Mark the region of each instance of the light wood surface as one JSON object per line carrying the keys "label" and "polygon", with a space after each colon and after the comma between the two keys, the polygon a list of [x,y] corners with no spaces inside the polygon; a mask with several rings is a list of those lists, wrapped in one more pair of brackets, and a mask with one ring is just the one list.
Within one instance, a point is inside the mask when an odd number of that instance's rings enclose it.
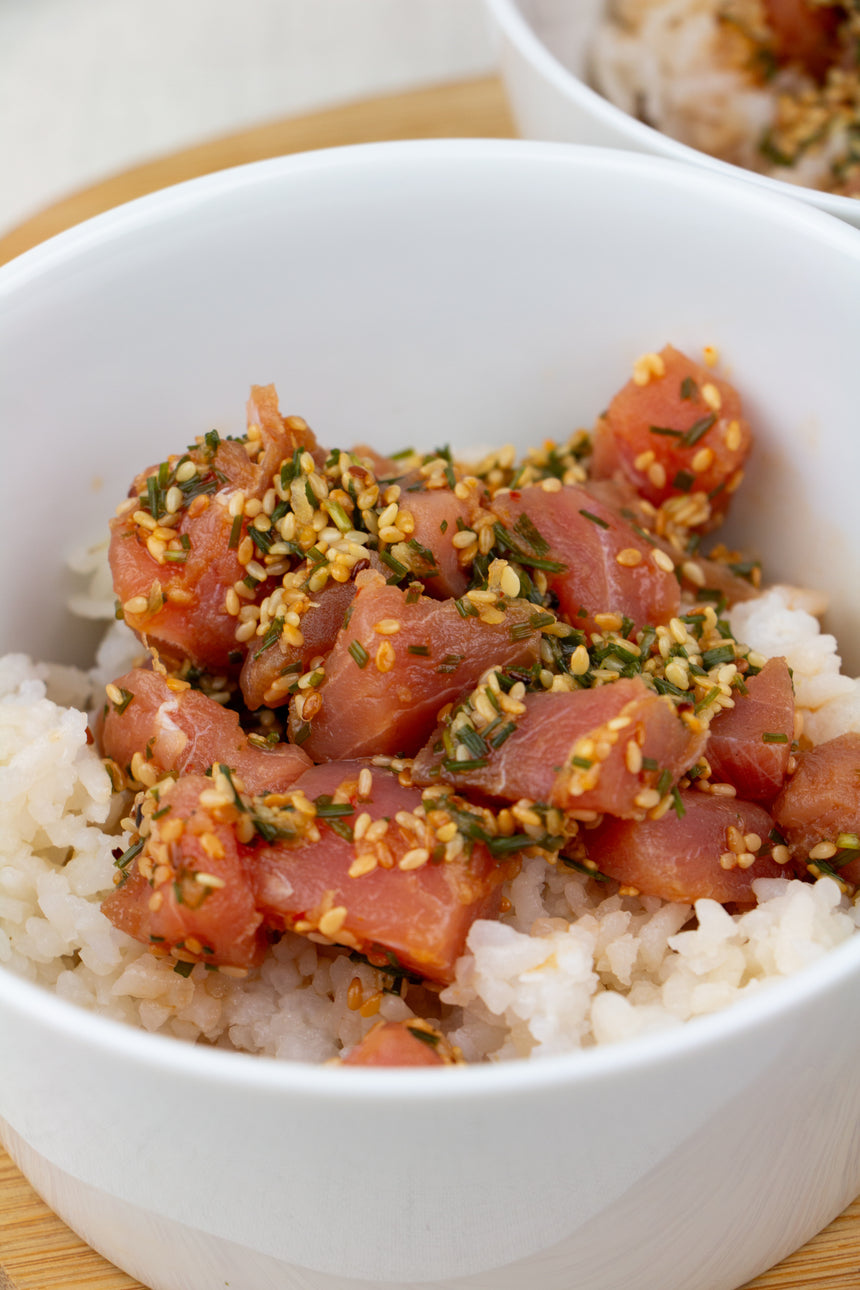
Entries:
{"label": "light wood surface", "polygon": [[[514,129],[500,82],[493,78],[365,101],[314,114],[273,123],[207,143],[130,170],[58,202],[0,238],[1,264],[50,236],[118,204],[183,180],[250,161],[317,148],[400,138],[455,137],[513,137]],[[45,1205],[0,1148],[0,1290],[146,1290],[137,1283],[87,1247]],[[794,1255],[748,1284],[743,1290],[860,1290],[860,1197],[838,1219]]]}

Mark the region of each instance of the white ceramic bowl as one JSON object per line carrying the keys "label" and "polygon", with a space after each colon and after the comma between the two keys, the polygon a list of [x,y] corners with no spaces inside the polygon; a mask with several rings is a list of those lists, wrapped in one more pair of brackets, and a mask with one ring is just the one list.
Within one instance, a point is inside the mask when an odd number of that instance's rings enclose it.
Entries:
{"label": "white ceramic bowl", "polygon": [[[340,150],[276,160],[202,179],[133,203],[56,238],[0,271],[0,414],[4,451],[0,538],[4,603],[0,647],[80,660],[84,649],[63,609],[63,550],[100,532],[134,470],[206,428],[240,426],[249,383],[276,380],[284,408],[304,414],[326,442],[465,443],[553,436],[591,422],[639,353],[671,340],[683,349],[719,345],[759,433],[758,461],[738,502],[735,531],[770,554],[772,572],[847,593],[835,617],[847,638],[858,639],[856,512],[856,340],[860,326],[860,238],[841,222],[750,185],[653,158],[541,143],[441,141]],[[53,1206],[92,1244],[155,1290],[351,1290],[422,1285],[470,1290],[609,1290],[729,1290],[784,1257],[834,1217],[859,1191],[860,936],[795,978],[679,1031],[564,1058],[494,1066],[408,1072],[318,1068],[190,1047],[99,1019],[0,971],[0,1128],[5,1145]]]}
{"label": "white ceramic bowl", "polygon": [[742,176],[769,189],[804,201],[860,227],[860,200],[804,188],[752,172],[717,159],[676,140],[629,115],[591,87],[588,66],[590,45],[608,0],[484,0],[497,41],[499,64],[519,132],[527,139],[560,141],[621,148],[693,163],[729,175]]}

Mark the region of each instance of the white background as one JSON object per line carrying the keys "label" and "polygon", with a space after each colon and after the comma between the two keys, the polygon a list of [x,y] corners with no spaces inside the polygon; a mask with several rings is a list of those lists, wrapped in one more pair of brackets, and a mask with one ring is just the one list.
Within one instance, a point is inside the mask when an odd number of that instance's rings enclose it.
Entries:
{"label": "white background", "polygon": [[0,234],[53,201],[127,168],[232,131],[365,97],[487,74],[493,70],[493,51],[481,0],[0,0]]}

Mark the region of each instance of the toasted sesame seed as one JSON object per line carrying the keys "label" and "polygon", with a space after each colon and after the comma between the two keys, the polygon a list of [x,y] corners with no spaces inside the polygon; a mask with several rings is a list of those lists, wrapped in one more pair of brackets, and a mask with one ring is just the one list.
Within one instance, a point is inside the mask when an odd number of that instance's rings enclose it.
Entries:
{"label": "toasted sesame seed", "polygon": [[320,919],[318,924],[320,933],[329,938],[334,938],[345,924],[348,914],[347,907],[340,905],[328,910]]}
{"label": "toasted sesame seed", "polygon": [[516,572],[510,565],[506,565],[501,574],[499,583],[502,593],[509,598],[517,598],[520,594],[520,579]]}
{"label": "toasted sesame seed", "polygon": [[650,449],[642,452],[634,458],[634,466],[636,470],[643,472],[647,470],[650,465],[654,463],[656,459],[656,455],[654,451]]}
{"label": "toasted sesame seed", "polygon": [[383,997],[379,991],[372,995],[363,1003],[359,1009],[360,1015],[364,1018],[368,1018],[375,1015],[379,1012]]}
{"label": "toasted sesame seed", "polygon": [[735,452],[740,448],[742,440],[741,428],[738,420],[732,420],[725,429],[724,436],[726,446],[730,451]]}
{"label": "toasted sesame seed", "polygon": [[224,888],[226,885],[225,880],[216,875],[205,872],[197,871],[194,876],[197,883],[205,888],[214,890]]}
{"label": "toasted sesame seed", "polygon": [[131,598],[123,603],[123,610],[126,615],[139,615],[145,613],[148,607],[148,601],[146,596],[138,595]]}
{"label": "toasted sesame seed", "polygon": [[722,398],[719,389],[715,384],[709,382],[701,386],[701,395],[703,400],[710,409],[715,412],[720,411],[722,404]]}
{"label": "toasted sesame seed", "polygon": [[401,624],[399,620],[395,618],[387,618],[378,621],[375,625],[374,629],[376,633],[385,636],[389,636],[397,634],[401,629]]}
{"label": "toasted sesame seed", "polygon": [[635,740],[631,739],[627,743],[625,751],[625,764],[628,771],[632,774],[637,774],[641,771],[643,763],[641,748]]}
{"label": "toasted sesame seed", "polygon": [[669,573],[674,572],[674,563],[669,555],[659,548],[653,548],[650,554],[653,562],[658,568],[665,572]]}
{"label": "toasted sesame seed", "polygon": [[651,809],[657,805],[661,798],[661,794],[655,789],[648,788],[639,792],[634,799],[635,805],[645,810]]}
{"label": "toasted sesame seed", "polygon": [[197,465],[191,460],[187,460],[178,467],[175,473],[175,478],[178,484],[187,482],[197,474]]}
{"label": "toasted sesame seed", "polygon": [[719,360],[719,352],[716,346],[707,345],[703,347],[703,356],[705,364],[710,368],[714,368],[717,364]]}
{"label": "toasted sesame seed", "polygon": [[616,562],[623,567],[635,567],[641,563],[643,558],[642,554],[637,548],[623,548],[616,556]]}
{"label": "toasted sesame seed", "polygon": [[430,853],[428,849],[419,847],[411,849],[405,852],[398,863],[398,869],[409,871],[417,869],[426,864],[430,857]]}
{"label": "toasted sesame seed", "polygon": [[690,682],[690,676],[688,670],[679,659],[673,659],[666,665],[665,674],[667,680],[681,690],[688,690]]}
{"label": "toasted sesame seed", "polygon": [[749,832],[744,835],[744,839],[745,849],[749,852],[755,852],[761,849],[762,843],[762,837],[754,832]]}
{"label": "toasted sesame seed", "polygon": [[606,632],[619,631],[624,623],[621,614],[608,612],[594,614],[594,622],[600,630]]}
{"label": "toasted sesame seed", "polygon": [[738,854],[746,849],[743,836],[735,825],[729,825],[726,829],[726,839],[729,849]]}
{"label": "toasted sesame seed", "polygon": [[781,845],[775,845],[772,850],[772,857],[775,862],[780,865],[785,865],[791,860],[790,852],[787,846]]}
{"label": "toasted sesame seed", "polygon": [[826,861],[833,857],[837,852],[837,848],[835,844],[829,841],[825,840],[814,846],[809,852],[809,859],[816,861]]}
{"label": "toasted sesame seed", "polygon": [[587,649],[583,644],[579,644],[571,655],[569,663],[569,670],[571,675],[578,676],[584,675],[588,670],[590,666],[590,657]]}
{"label": "toasted sesame seed", "polygon": [[200,835],[200,844],[204,851],[212,858],[216,859],[224,857],[224,848],[218,837],[214,833],[207,831]]}
{"label": "toasted sesame seed", "polygon": [[363,1002],[363,988],[360,978],[356,976],[352,978],[347,990],[347,1005],[350,1011],[357,1011],[361,1006]]}
{"label": "toasted sesame seed", "polygon": [[691,460],[691,469],[696,473],[701,473],[707,470],[713,462],[714,456],[712,449],[706,446],[698,451]]}
{"label": "toasted sesame seed", "polygon": [[664,466],[660,462],[654,461],[648,468],[646,473],[649,482],[654,488],[661,489],[665,486],[667,477]]}
{"label": "toasted sesame seed", "polygon": [[651,381],[652,377],[659,378],[665,375],[665,363],[661,355],[655,352],[651,352],[641,356],[633,363],[633,383],[639,386],[645,386]]}
{"label": "toasted sesame seed", "polygon": [[705,574],[698,564],[692,561],[685,561],[681,566],[683,575],[696,586],[701,587],[705,585]]}
{"label": "toasted sesame seed", "polygon": [[540,484],[542,491],[549,493],[553,493],[561,491],[563,485],[561,480],[553,476],[550,476],[543,479]]}
{"label": "toasted sesame seed", "polygon": [[386,673],[392,670],[396,661],[396,652],[388,639],[383,639],[378,648],[375,658],[375,663],[377,670],[381,673]]}

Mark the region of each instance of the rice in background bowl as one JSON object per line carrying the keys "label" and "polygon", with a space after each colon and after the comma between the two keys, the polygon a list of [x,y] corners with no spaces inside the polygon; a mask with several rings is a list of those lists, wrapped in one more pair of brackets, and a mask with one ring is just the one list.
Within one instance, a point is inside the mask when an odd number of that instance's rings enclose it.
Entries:
{"label": "rice in background bowl", "polygon": [[[196,432],[236,423],[237,392],[257,377],[276,380],[284,403],[332,441],[423,442],[522,441],[588,424],[633,356],[667,339],[695,350],[706,337],[719,345],[760,432],[758,460],[733,526],[738,541],[763,551],[773,575],[830,591],[841,642],[856,640],[857,608],[840,594],[858,572],[851,544],[851,368],[860,297],[860,254],[849,231],[799,206],[660,162],[573,149],[473,142],[366,148],[267,163],[160,194],[63,236],[4,270],[2,423],[35,428],[50,451],[50,472],[30,433],[13,434],[2,514],[4,550],[17,553],[27,533],[27,559],[6,562],[7,596],[28,613],[3,623],[3,649],[86,664],[91,643],[70,641],[61,550],[97,538],[139,459],[155,460]],[[537,1274],[544,1285],[731,1288],[777,1260],[841,1210],[860,1185],[854,1138],[860,1107],[851,1074],[858,1056],[850,1002],[860,957],[855,937],[791,981],[683,1030],[576,1056],[446,1072],[350,1072],[200,1050],[113,1024],[0,972],[0,1103],[5,1141],[36,1183],[87,1238],[151,1286],[206,1285],[226,1266],[235,1284],[340,1287],[356,1280],[505,1287]],[[27,524],[36,495],[51,523]],[[665,1214],[679,1214],[679,1230],[666,1242]]]}
{"label": "rice in background bowl", "polygon": [[[763,173],[749,131],[756,135],[767,127],[770,110],[768,92],[755,91],[732,72],[715,65],[710,50],[715,0],[643,0],[632,0],[631,11],[643,21],[645,36],[640,46],[610,24],[611,0],[579,0],[574,6],[563,0],[484,0],[496,35],[501,71],[517,125],[522,137],[623,148],[683,161],[746,179],[787,196],[792,196],[855,225],[860,225],[860,203],[856,198],[818,190],[820,165],[804,162],[793,175],[776,167],[774,175]],[[639,118],[646,103],[649,122],[656,113],[662,129]],[[693,118],[684,123],[688,106]]]}

